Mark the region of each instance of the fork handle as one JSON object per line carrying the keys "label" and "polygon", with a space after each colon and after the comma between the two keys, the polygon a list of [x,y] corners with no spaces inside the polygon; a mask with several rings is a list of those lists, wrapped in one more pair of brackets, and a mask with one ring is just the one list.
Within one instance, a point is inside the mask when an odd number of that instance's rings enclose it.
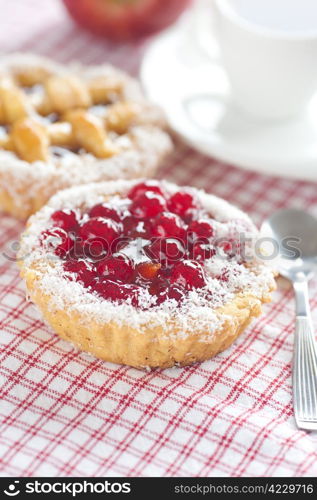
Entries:
{"label": "fork handle", "polygon": [[297,314],[296,319],[294,352],[293,365],[293,403],[296,423],[299,428],[307,430],[317,430],[317,348],[311,318],[309,304],[308,287],[306,279],[294,282],[294,288],[296,296],[296,308]]}

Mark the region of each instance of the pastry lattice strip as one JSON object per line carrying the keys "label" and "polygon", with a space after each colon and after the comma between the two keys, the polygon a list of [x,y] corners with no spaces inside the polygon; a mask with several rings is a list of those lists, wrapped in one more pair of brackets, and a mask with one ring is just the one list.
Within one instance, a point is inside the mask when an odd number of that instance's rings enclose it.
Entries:
{"label": "pastry lattice strip", "polygon": [[[121,134],[125,133],[133,123],[140,112],[140,106],[136,103],[119,99],[122,89],[121,82],[114,77],[108,78],[98,77],[85,82],[74,76],[49,75],[39,69],[38,71],[16,74],[14,78],[6,76],[0,78],[0,125],[6,125],[6,130],[0,135],[0,147],[14,152],[22,159],[29,162],[40,161],[48,161],[50,157],[50,146],[58,146],[76,150],[82,148],[99,158],[106,158],[118,153],[118,148],[110,138],[108,132],[112,131]],[[54,114],[59,119],[54,123],[44,118]],[[98,110],[98,116],[91,109],[91,107],[105,105]],[[36,90],[28,93],[28,88]],[[40,89],[35,88],[40,85]]]}

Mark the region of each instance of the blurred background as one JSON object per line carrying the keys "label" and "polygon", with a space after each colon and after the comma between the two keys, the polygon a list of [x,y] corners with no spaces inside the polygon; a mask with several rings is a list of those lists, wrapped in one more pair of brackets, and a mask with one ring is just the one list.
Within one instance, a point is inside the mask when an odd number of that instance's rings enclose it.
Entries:
{"label": "blurred background", "polygon": [[[187,25],[194,24],[197,19],[193,9],[201,3],[206,4],[208,0],[46,0],[0,0],[0,54],[17,51],[35,53],[48,56],[63,63],[77,59],[84,63],[93,64],[109,62],[136,76],[138,75],[142,58],[153,41],[158,40],[156,33],[140,38],[140,34],[162,28],[174,22],[182,22],[179,16],[187,17]],[[181,184],[191,183],[210,190],[222,197],[226,197],[251,213],[258,223],[273,210],[288,204],[290,193],[294,193],[291,205],[299,206],[306,205],[315,208],[316,192],[314,184],[265,175],[266,170],[262,168],[262,174],[237,168],[234,160],[223,162],[218,161],[212,154],[208,157],[197,152],[174,135],[176,149],[159,170],[159,177],[166,177]],[[251,144],[250,138],[254,138],[255,123],[247,123],[241,135],[240,121],[233,124],[229,123],[226,140],[232,143],[244,134],[246,146]],[[188,59],[190,65],[189,73],[197,79],[197,71],[204,65],[209,66],[209,57],[199,59],[197,63],[191,60],[190,43],[186,44],[181,54],[182,60]],[[164,85],[167,92],[172,78],[166,70],[156,70],[159,78],[159,87]],[[261,203],[265,185],[273,186],[279,194],[273,197],[274,191],[270,203],[265,202]],[[82,23],[87,21],[91,30],[82,28],[73,17]],[[222,132],[224,125],[219,120],[219,125],[212,125]],[[217,119],[217,108],[214,114],[210,112],[208,116]],[[101,30],[104,36],[97,36],[92,32]],[[291,147],[286,147],[285,153],[291,154]],[[296,172],[301,176],[301,170],[296,164]],[[293,146],[295,141],[289,141],[289,146]],[[265,148],[264,153],[270,152],[270,148]],[[253,185],[253,189],[247,189],[247,185]],[[213,148],[218,138],[214,133],[215,137]],[[273,137],[275,145],[280,142]],[[278,170],[271,170],[275,174],[279,174]],[[114,42],[113,37],[121,39]],[[103,24],[100,29],[100,19]]]}
{"label": "blurred background", "polygon": [[[110,27],[118,26],[118,16],[123,19],[121,24],[125,22],[129,25],[129,16],[122,9],[129,9],[129,4],[134,3],[138,9],[137,15],[132,13],[133,17],[140,17],[140,12],[144,12],[144,22],[139,21],[127,32],[118,33],[118,28],[112,29],[106,27],[102,30],[103,36],[97,36],[79,26],[71,17],[65,5],[75,14],[84,12],[84,19],[87,5],[92,25],[95,14],[100,20],[98,5],[102,4],[103,0],[76,1],[50,0],[0,0],[1,19],[0,24],[0,53],[16,51],[33,51],[39,54],[50,56],[61,62],[66,62],[72,59],[79,59],[85,63],[95,63],[108,61],[123,67],[132,74],[136,74],[139,68],[139,62],[149,40],[140,37],[144,25],[150,31],[156,28],[163,28],[167,24],[177,18],[180,13],[190,4],[191,0],[154,0],[117,1],[103,2],[107,4],[119,4],[121,10],[116,17],[109,20]],[[154,4],[159,6],[158,12],[162,14],[155,24],[148,26],[148,20],[153,18],[153,14],[146,9],[153,8],[157,18],[157,10]],[[166,6],[174,5],[175,9],[166,13]],[[116,42],[111,41],[115,32],[120,40]],[[109,17],[108,12],[103,12],[103,19],[108,21]],[[119,41],[127,37],[128,41]],[[122,57],[123,51],[125,56],[123,62]],[[79,3],[83,10],[78,9]]]}

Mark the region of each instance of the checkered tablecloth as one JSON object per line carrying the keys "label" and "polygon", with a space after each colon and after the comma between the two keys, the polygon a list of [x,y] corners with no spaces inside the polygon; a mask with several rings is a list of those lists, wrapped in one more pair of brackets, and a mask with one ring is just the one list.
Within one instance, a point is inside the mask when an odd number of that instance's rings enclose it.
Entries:
{"label": "checkered tablecloth", "polygon": [[[24,225],[9,217],[0,215],[1,258],[0,263],[0,469],[2,475],[97,476],[317,476],[317,435],[296,429],[294,422],[291,397],[291,361],[293,345],[294,315],[293,294],[286,282],[280,282],[272,304],[265,306],[263,316],[252,324],[231,348],[210,361],[190,367],[147,372],[103,362],[78,351],[55,335],[41,320],[33,305],[27,302],[13,257],[15,244]],[[79,30],[69,19],[58,0],[0,0],[0,51],[27,50],[51,56],[63,62],[74,58],[89,63],[110,61],[136,74],[144,45],[118,47]],[[274,210],[284,206],[295,206],[317,211],[317,185],[260,175],[222,164],[200,155],[183,144],[178,143],[174,153],[161,169],[159,175],[182,184],[193,184],[225,198],[250,213],[257,223]],[[317,282],[311,286],[311,301],[315,323],[317,324]]]}

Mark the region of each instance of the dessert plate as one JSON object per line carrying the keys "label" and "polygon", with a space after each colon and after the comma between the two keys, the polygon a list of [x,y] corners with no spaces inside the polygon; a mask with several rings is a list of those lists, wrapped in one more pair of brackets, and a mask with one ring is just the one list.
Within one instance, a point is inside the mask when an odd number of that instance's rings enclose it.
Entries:
{"label": "dessert plate", "polygon": [[210,19],[201,12],[199,18],[191,11],[175,26],[157,37],[149,47],[145,55],[141,69],[141,77],[145,91],[150,99],[161,106],[165,111],[170,125],[186,142],[201,152],[215,158],[248,169],[274,175],[317,181],[317,95],[313,98],[308,109],[302,116],[282,121],[261,120],[243,113],[235,107],[230,92],[230,86],[218,55],[215,41],[212,36]]}

